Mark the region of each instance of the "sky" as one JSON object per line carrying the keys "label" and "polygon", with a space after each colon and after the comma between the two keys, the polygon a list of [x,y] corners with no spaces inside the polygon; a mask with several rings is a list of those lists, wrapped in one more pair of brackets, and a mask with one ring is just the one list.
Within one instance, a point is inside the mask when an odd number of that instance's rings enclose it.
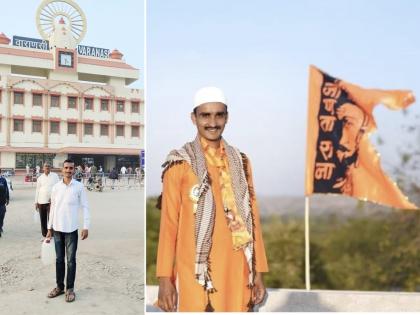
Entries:
{"label": "sky", "polygon": [[[126,0],[112,1],[90,0],[75,0],[84,12],[87,20],[87,31],[86,35],[80,44],[82,45],[105,48],[112,50],[116,48],[124,54],[123,58],[127,63],[140,70],[140,79],[129,86],[133,88],[144,88],[144,4],[143,0]],[[10,1],[0,0],[1,5],[0,22],[0,32],[5,33],[11,40],[14,35],[33,38],[42,38],[38,32],[35,20],[36,11],[42,0],[18,0]]]}
{"label": "sky", "polygon": [[[257,193],[267,195],[302,195],[304,185],[308,67],[313,64],[334,76],[362,86],[389,89],[411,89],[420,99],[420,40],[418,33],[420,26],[420,2],[408,0],[396,1],[388,0],[339,0],[297,0],[293,1],[277,0],[214,0],[210,1],[178,0],[174,1],[152,0],[147,1],[147,80],[145,84],[144,39],[144,4],[142,0],[103,1],[97,0],[76,0],[86,14],[88,24],[87,35],[80,44],[111,49],[118,48],[124,55],[125,61],[140,70],[140,79],[129,87],[146,89],[147,194],[159,194],[161,187],[160,178],[161,164],[170,150],[181,146],[194,138],[196,131],[189,118],[194,92],[202,86],[213,85],[223,89],[228,99],[230,116],[224,135],[226,140],[246,153],[251,159]],[[378,147],[384,168],[389,169],[398,163],[398,150],[409,140],[400,127],[409,119],[420,114],[419,104],[415,103],[408,110],[409,116],[378,106],[374,112],[378,128],[373,140],[379,136],[385,140],[385,145]],[[0,0],[3,4],[0,16],[0,31],[11,37],[15,35],[40,38],[35,23],[35,12],[41,1],[35,0],[8,1]]]}
{"label": "sky", "polygon": [[[222,88],[228,100],[230,118],[223,135],[229,143],[239,148],[249,156],[252,164],[257,195],[303,195],[304,191],[308,77],[309,64],[313,64],[332,75],[367,88],[398,89],[411,89],[420,100],[420,38],[417,33],[420,28],[420,1],[353,0],[349,1],[311,0],[280,1],[274,0],[254,1],[250,0],[210,1],[179,0],[175,1],[154,0],[147,2],[147,195],[157,195],[161,189],[161,165],[169,151],[195,138],[196,130],[189,117],[193,104],[193,95],[199,87],[211,85]],[[378,130],[372,137],[373,143],[379,136],[386,142],[378,148],[384,168],[388,170],[399,163],[398,152],[409,139],[403,132],[401,126],[420,113],[419,104],[415,103],[408,109],[409,115],[391,111],[379,104],[374,112]]]}

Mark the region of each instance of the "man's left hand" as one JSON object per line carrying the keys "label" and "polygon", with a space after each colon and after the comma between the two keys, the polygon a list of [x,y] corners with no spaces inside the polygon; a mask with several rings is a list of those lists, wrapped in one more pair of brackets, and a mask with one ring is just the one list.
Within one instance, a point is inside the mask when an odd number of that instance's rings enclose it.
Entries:
{"label": "man's left hand", "polygon": [[88,238],[88,231],[87,229],[83,229],[81,232],[81,239],[84,240]]}
{"label": "man's left hand", "polygon": [[254,305],[260,304],[263,301],[266,294],[266,290],[263,281],[262,274],[259,272],[257,272],[255,278],[254,285],[251,292],[252,296],[252,301]]}

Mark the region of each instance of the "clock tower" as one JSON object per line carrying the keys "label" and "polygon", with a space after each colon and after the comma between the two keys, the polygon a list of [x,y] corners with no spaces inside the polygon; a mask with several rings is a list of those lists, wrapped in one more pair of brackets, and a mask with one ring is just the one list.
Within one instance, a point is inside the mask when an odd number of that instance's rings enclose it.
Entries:
{"label": "clock tower", "polygon": [[44,39],[49,41],[50,49],[53,51],[55,70],[59,72],[70,72],[77,73],[77,46],[83,38],[86,32],[86,28],[87,24],[85,16],[82,10],[76,3],[71,0],[43,0],[38,9],[36,15],[37,25],[39,33]]}

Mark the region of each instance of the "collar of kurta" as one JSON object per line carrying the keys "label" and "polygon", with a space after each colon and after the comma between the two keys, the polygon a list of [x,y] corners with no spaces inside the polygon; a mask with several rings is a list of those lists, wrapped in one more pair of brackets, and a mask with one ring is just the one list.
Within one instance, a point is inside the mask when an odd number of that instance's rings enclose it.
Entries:
{"label": "collar of kurta", "polygon": [[204,138],[203,137],[199,137],[202,148],[205,154],[206,153],[207,153],[214,157],[218,156],[219,158],[223,157],[226,153],[225,152],[225,145],[223,139],[221,139],[219,148],[215,148],[211,146],[210,145],[208,141]]}

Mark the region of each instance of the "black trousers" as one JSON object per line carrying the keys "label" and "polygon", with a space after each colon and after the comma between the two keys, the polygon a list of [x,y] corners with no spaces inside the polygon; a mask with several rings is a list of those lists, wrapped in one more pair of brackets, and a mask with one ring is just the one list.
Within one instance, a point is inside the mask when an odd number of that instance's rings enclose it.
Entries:
{"label": "black trousers", "polygon": [[48,204],[39,204],[39,212],[40,216],[41,230],[43,237],[46,237],[47,233],[47,226],[49,218],[50,207],[50,203],[46,203]]}
{"label": "black trousers", "polygon": [[4,219],[6,211],[6,206],[0,204],[0,235],[3,231],[3,227]]}

